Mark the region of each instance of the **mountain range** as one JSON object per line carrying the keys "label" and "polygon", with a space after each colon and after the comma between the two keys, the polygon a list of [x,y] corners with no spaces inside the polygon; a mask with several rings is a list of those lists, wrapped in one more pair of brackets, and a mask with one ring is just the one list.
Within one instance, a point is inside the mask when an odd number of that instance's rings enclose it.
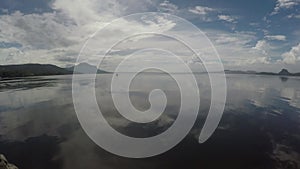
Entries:
{"label": "mountain range", "polygon": [[[55,65],[47,64],[30,64],[10,65],[0,65],[0,76],[1,78],[12,77],[19,77],[36,76],[57,75],[64,75],[76,73],[77,74],[91,74],[96,72],[99,73],[110,73],[103,70],[97,69],[97,67],[89,64],[87,63],[81,63],[76,66],[76,69],[75,66],[74,66],[66,68],[62,68]],[[75,72],[74,71],[75,68]]]}
{"label": "mountain range", "polygon": [[286,69],[282,69],[281,71],[277,73],[268,72],[264,72],[248,71],[239,71],[229,70],[225,70],[225,73],[228,74],[249,74],[264,75],[272,75],[287,76],[300,76],[300,73],[291,73]]}
{"label": "mountain range", "polygon": [[[59,67],[55,65],[47,64],[31,64],[9,65],[0,65],[0,78],[20,77],[35,76],[59,75],[76,74],[92,74],[96,72],[99,74],[108,73],[112,73],[97,68],[96,66],[91,65],[87,63],[80,63],[75,68],[75,66],[64,68]],[[291,76],[300,76],[300,73],[291,73],[286,69],[282,69],[279,73],[266,72],[244,71],[225,70],[226,75],[227,74],[247,74],[266,75],[270,75]]]}
{"label": "mountain range", "polygon": [[75,73],[84,74],[91,74],[97,72],[97,74],[105,73],[109,73],[109,72],[99,69],[96,68],[98,67],[89,64],[87,63],[80,63],[80,64],[76,66],[76,69],[75,66],[69,67],[70,68],[65,68],[66,70],[72,72],[73,74],[75,68]]}

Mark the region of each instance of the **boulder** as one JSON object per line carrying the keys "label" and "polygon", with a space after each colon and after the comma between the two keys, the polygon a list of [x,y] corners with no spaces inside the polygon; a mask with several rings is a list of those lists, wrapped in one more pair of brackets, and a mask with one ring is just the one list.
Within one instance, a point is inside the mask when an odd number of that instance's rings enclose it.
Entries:
{"label": "boulder", "polygon": [[17,169],[19,168],[14,165],[9,163],[5,156],[2,154],[0,154],[0,169]]}

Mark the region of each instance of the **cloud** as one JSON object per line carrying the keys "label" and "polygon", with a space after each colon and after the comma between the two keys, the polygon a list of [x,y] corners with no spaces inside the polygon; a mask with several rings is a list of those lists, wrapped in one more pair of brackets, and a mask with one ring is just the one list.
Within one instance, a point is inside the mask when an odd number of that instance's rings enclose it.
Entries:
{"label": "cloud", "polygon": [[193,8],[191,8],[190,7],[189,12],[199,15],[206,15],[210,12],[215,11],[215,9],[203,6],[197,6]]}
{"label": "cloud", "polygon": [[272,40],[285,41],[286,40],[286,36],[282,35],[269,35],[264,37],[267,38],[265,39]]}
{"label": "cloud", "polygon": [[[78,44],[82,42],[81,34],[74,33],[77,28],[72,21],[67,18],[59,13],[55,12],[39,14],[24,14],[18,11],[17,11],[9,15],[0,15],[0,40],[5,44],[19,44],[17,45],[6,45],[0,52],[1,57],[0,60],[0,64],[14,64],[35,62],[36,63],[47,63],[58,64],[55,60],[56,55],[65,55],[66,53],[62,52],[60,53],[51,51],[57,51],[57,49],[62,48],[66,50],[74,50],[78,52],[80,48]],[[72,49],[70,48],[72,45]]]}
{"label": "cloud", "polygon": [[176,6],[176,5],[172,3],[167,0],[163,1],[163,2],[159,4],[158,11],[164,12],[173,13],[177,12],[178,8],[178,6]]}
{"label": "cloud", "polygon": [[278,14],[281,9],[289,9],[300,4],[300,1],[298,0],[277,0],[276,5],[272,13],[270,14],[273,15]]}
{"label": "cloud", "polygon": [[150,0],[125,0],[127,1],[121,0],[87,0],[83,1],[79,0],[55,0],[52,4],[52,9],[58,10],[62,12],[74,20],[77,24],[82,25],[94,22],[108,22],[115,18],[134,13],[140,12],[144,12],[149,11],[149,9],[154,7],[158,4],[157,0],[152,1]]}
{"label": "cloud", "polygon": [[265,64],[269,64],[270,62],[268,57],[256,57],[258,58],[248,59],[247,58],[246,63],[251,64],[258,64],[260,63]]}
{"label": "cloud", "polygon": [[220,37],[216,39],[216,43],[220,44],[233,43],[239,40],[237,37],[230,37],[222,35],[220,35]]}
{"label": "cloud", "polygon": [[283,54],[282,53],[283,61],[284,63],[289,64],[294,64],[298,61],[300,60],[300,42],[299,44],[293,47],[292,47],[290,51]]}
{"label": "cloud", "polygon": [[234,17],[227,15],[218,15],[218,19],[221,20],[228,22],[235,23],[236,21]]}
{"label": "cloud", "polygon": [[291,14],[286,17],[290,19],[292,18],[299,19],[300,19],[300,14]]}
{"label": "cloud", "polygon": [[270,49],[271,48],[269,44],[266,40],[260,40],[258,41],[257,41],[256,45],[252,48],[259,51],[261,51],[264,55],[268,55],[268,52]]}
{"label": "cloud", "polygon": [[26,15],[22,13],[17,11],[10,15],[4,15],[0,16],[0,28],[1,26],[0,40],[8,42],[16,42],[24,46],[28,46],[33,49],[52,49],[58,47],[65,47],[70,45],[74,42],[68,36],[73,25],[66,20],[63,21],[56,18],[60,18],[65,19],[57,13],[45,13],[41,15],[37,14],[30,14]]}
{"label": "cloud", "polygon": [[[122,16],[137,12],[158,11],[175,14],[192,21],[206,28],[209,36],[212,40],[227,65],[238,65],[243,66],[249,64],[253,65],[258,63],[265,64],[272,62],[271,56],[273,49],[271,45],[273,41],[285,41],[284,43],[288,44],[286,36],[274,34],[271,31],[264,35],[268,35],[259,41],[256,32],[252,32],[230,31],[232,32],[221,31],[222,27],[216,27],[217,23],[211,21],[221,20],[239,28],[238,22],[239,16],[229,15],[225,15],[216,9],[205,6],[190,6],[182,5],[174,1],[166,0],[84,0],[54,0],[50,2],[51,11],[35,13],[25,13],[17,11],[4,15],[0,15],[0,64],[12,64],[34,62],[55,64],[62,66],[72,64],[76,59],[81,48],[90,35],[104,26],[111,21]],[[153,29],[162,31],[167,31],[173,29],[176,24],[166,18],[158,17],[155,18],[142,20],[138,22],[123,20],[112,30],[108,30],[99,40],[99,44],[115,40],[121,34],[123,30],[133,32],[137,30],[149,31]],[[175,48],[179,54],[181,49],[173,44],[167,43],[161,39],[149,39],[145,42],[141,43],[139,47],[146,47],[148,43],[171,48]],[[121,49],[116,49],[112,55],[120,56],[139,49],[128,44]],[[281,9],[288,9],[294,7],[296,1],[286,0],[278,0],[277,6]],[[284,55],[285,61],[298,60],[294,52],[288,52]],[[252,26],[260,27],[259,23],[251,23]],[[101,45],[99,48],[100,53],[105,51]],[[295,18],[299,17],[295,12],[291,17]],[[204,22],[212,22],[208,26]],[[275,53],[277,57],[282,53]],[[180,31],[184,31],[189,32],[180,28]]]}
{"label": "cloud", "polygon": [[272,59],[267,55],[263,54],[262,50],[257,50],[258,48],[263,46],[261,41],[254,48],[251,44],[256,41],[257,38],[255,32],[238,32],[236,31],[232,33],[230,32],[211,30],[207,30],[206,32],[208,36],[212,41],[216,48],[223,62],[226,69],[238,69],[243,70],[248,69],[255,70],[259,67],[264,67],[261,65],[270,64]]}
{"label": "cloud", "polygon": [[[63,66],[71,64],[76,58],[81,48],[90,35],[114,19],[133,12],[147,11],[157,3],[156,1],[144,0],[145,1],[135,0],[129,0],[125,2],[121,0],[90,0],[84,1],[74,0],[55,0],[50,4],[54,11],[50,12],[25,14],[21,12],[17,11],[8,15],[0,15],[0,40],[1,44],[0,59],[0,64],[15,64],[35,62],[38,63],[49,63]],[[152,23],[132,22],[124,20],[120,26],[125,24],[128,31],[154,29],[158,29],[162,31],[173,28],[173,23],[163,18],[153,18]],[[101,42],[113,40],[120,32],[120,30],[125,30],[120,27],[114,29],[106,33]],[[8,44],[18,44],[17,46],[7,45]],[[3,44],[6,44],[3,49]]]}

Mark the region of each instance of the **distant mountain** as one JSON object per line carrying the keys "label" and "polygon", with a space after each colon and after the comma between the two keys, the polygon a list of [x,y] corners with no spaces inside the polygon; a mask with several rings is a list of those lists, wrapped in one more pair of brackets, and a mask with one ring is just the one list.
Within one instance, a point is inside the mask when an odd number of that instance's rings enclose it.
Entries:
{"label": "distant mountain", "polygon": [[300,76],[300,73],[290,73],[287,69],[283,69],[278,73],[267,72],[263,72],[247,71],[239,71],[229,70],[225,70],[225,73],[228,74],[249,74],[264,75],[273,75],[288,76]]}
{"label": "distant mountain", "polygon": [[[22,64],[18,65],[0,65],[0,78],[11,77],[18,77],[37,76],[58,75],[74,74],[73,73],[74,67],[66,68],[62,68],[54,65],[48,64]],[[79,63],[81,64],[77,65],[76,72],[74,73],[82,74],[86,74],[98,72],[96,73],[110,73],[102,70],[98,70],[96,66],[89,65],[88,63]]]}
{"label": "distant mountain", "polygon": [[232,70],[225,70],[225,73],[228,74],[255,74],[258,72],[252,71],[246,71]]}
{"label": "distant mountain", "polygon": [[66,74],[70,74],[73,73],[63,68],[58,67],[58,66],[47,64],[23,64],[21,65],[0,65],[0,77],[18,77],[35,76],[54,75],[61,75]]}
{"label": "distant mountain", "polygon": [[292,74],[286,69],[283,69],[277,74],[282,75],[288,76]]}
{"label": "distant mountain", "polygon": [[76,66],[73,66],[65,69],[72,72],[74,72],[74,68],[76,71],[75,72],[75,73],[84,74],[92,74],[96,72],[99,74],[104,73],[110,73],[103,70],[97,69],[97,67],[89,64],[87,63],[81,63],[77,65],[76,68],[76,70],[75,67]]}
{"label": "distant mountain", "polygon": [[[10,77],[18,77],[37,76],[58,75],[60,75],[73,74],[73,73],[75,66],[70,67],[66,68],[62,68],[54,65],[48,64],[22,64],[20,65],[0,65],[0,80],[1,78]],[[278,73],[266,72],[244,71],[225,70],[226,75],[227,74],[248,74],[265,75],[269,75],[290,76],[300,76],[300,73],[290,73],[287,69],[283,69]],[[92,74],[96,72],[98,74],[107,73],[111,73],[106,71],[98,69],[97,68],[96,66],[91,65],[87,63],[81,63],[77,65],[74,73],[79,74]]]}

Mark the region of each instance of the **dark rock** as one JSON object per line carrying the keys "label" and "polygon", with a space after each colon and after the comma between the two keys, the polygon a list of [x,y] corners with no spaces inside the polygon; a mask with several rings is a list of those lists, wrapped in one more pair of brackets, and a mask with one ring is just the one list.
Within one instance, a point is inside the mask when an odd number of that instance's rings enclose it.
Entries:
{"label": "dark rock", "polygon": [[283,69],[277,74],[282,75],[291,75],[291,74],[287,69]]}
{"label": "dark rock", "polygon": [[14,165],[9,163],[5,156],[2,154],[0,154],[0,169],[17,169],[19,168]]}

